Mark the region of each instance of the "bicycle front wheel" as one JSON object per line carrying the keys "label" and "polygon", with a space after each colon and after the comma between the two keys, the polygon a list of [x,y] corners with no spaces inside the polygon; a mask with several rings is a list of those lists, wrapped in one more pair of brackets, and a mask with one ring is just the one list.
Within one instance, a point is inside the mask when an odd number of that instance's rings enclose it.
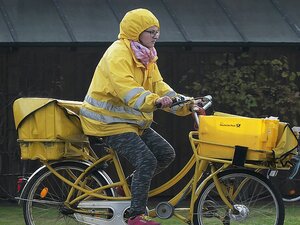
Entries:
{"label": "bicycle front wheel", "polygon": [[279,193],[272,185],[270,181],[262,175],[250,170],[240,169],[232,169],[221,172],[218,176],[224,193],[235,209],[230,209],[222,200],[220,197],[215,184],[212,180],[203,188],[195,204],[193,220],[194,225],[236,225],[240,224],[251,225],[255,224],[274,225],[282,225],[284,221],[284,207],[283,202]]}
{"label": "bicycle front wheel", "polygon": [[[45,167],[33,176],[27,185],[22,196],[23,200],[23,212],[26,225],[74,225],[80,224],[73,215],[76,209],[76,205],[72,206],[65,205],[65,202],[72,186],[70,186],[58,178]],[[78,177],[88,166],[83,163],[77,162],[61,162],[53,165],[53,167],[57,172],[70,181],[74,182]],[[86,189],[90,189],[91,190],[108,184],[106,177],[97,171],[95,171],[87,175],[81,180],[80,185]],[[109,189],[100,193],[111,197],[113,194],[112,190]],[[83,194],[77,191],[72,197]],[[90,196],[87,200],[91,200]]]}

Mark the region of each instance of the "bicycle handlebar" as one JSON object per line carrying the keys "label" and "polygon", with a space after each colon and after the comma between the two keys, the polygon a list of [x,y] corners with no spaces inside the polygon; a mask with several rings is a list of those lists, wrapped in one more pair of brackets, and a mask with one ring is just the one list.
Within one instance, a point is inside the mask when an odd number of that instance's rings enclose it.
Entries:
{"label": "bicycle handlebar", "polygon": [[[190,103],[190,104],[193,103],[193,104],[197,103],[197,100],[203,100],[199,103],[203,104],[199,107],[201,107],[205,110],[209,108],[212,104],[212,97],[211,95],[207,95],[207,96],[195,98],[186,98],[176,97],[172,99],[173,102],[171,106],[169,107],[171,108],[177,105],[185,104]],[[155,105],[157,109],[161,108],[161,103],[159,103]]]}
{"label": "bicycle handlebar", "polygon": [[[173,101],[172,105],[169,107],[171,108],[177,105],[185,104],[189,103],[190,104],[196,104],[203,109],[206,110],[210,107],[212,106],[212,97],[211,95],[207,95],[207,96],[195,98],[174,98]],[[196,122],[197,126],[199,126],[199,121],[197,112],[192,108],[191,107],[192,114]],[[157,104],[156,103],[156,108],[161,108],[161,103]],[[199,105],[200,104],[202,105]]]}
{"label": "bicycle handlebar", "polygon": [[[193,99],[186,99],[178,97],[176,97],[172,99],[172,103],[173,102],[171,106],[169,107],[171,108],[177,105],[184,104],[191,101]],[[159,103],[155,105],[157,109],[159,109],[163,106],[161,105],[163,104]]]}

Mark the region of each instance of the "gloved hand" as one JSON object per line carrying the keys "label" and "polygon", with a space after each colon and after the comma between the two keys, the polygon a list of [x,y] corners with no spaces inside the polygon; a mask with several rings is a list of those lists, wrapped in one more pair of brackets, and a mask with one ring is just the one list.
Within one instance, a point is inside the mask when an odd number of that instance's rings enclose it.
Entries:
{"label": "gloved hand", "polygon": [[171,106],[173,102],[171,98],[168,96],[165,96],[158,98],[155,103],[156,106],[158,106],[158,108],[164,108],[169,107]]}
{"label": "gloved hand", "polygon": [[206,114],[205,110],[201,107],[198,106],[198,105],[194,105],[191,107],[191,111],[197,112],[198,115],[206,115]]}
{"label": "gloved hand", "polygon": [[195,100],[193,105],[191,105],[190,110],[191,111],[197,112],[198,115],[206,115],[205,110],[200,106],[202,106],[204,102],[200,99],[196,99],[198,100]]}

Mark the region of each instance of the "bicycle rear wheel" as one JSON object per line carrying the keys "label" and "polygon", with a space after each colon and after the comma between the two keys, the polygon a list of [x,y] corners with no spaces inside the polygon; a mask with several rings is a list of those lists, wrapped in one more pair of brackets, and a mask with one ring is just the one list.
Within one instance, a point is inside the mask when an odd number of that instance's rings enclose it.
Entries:
{"label": "bicycle rear wheel", "polygon": [[243,169],[232,169],[221,172],[218,176],[223,188],[228,195],[227,197],[236,210],[231,210],[221,199],[216,188],[215,184],[212,179],[202,190],[195,204],[193,221],[195,225],[236,225],[240,224],[251,225],[255,224],[274,225],[282,225],[284,221],[284,207],[283,202],[279,193],[272,185],[270,181],[262,175],[252,171]]}
{"label": "bicycle rear wheel", "polygon": [[[64,204],[71,188],[71,187],[58,178],[45,167],[36,174],[29,182],[24,190],[24,194],[21,197],[26,199],[23,202],[23,212],[26,225],[69,225],[82,224],[77,221],[73,215],[76,206],[69,207]],[[53,165],[53,168],[67,179],[73,182],[88,166],[86,164],[77,162],[61,162]],[[109,184],[106,178],[102,173],[95,171],[82,179],[81,186],[84,182],[84,188],[93,189]],[[105,190],[107,191],[100,193],[105,195],[112,196],[113,194],[112,189]],[[75,192],[74,196],[81,193]]]}

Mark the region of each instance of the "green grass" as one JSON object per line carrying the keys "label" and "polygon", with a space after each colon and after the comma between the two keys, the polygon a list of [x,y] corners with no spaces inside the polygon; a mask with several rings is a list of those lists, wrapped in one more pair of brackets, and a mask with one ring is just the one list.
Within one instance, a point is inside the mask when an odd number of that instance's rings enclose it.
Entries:
{"label": "green grass", "polygon": [[[4,203],[6,204],[0,204],[0,225],[25,225],[23,218],[22,208],[19,206],[15,204],[10,204]],[[285,225],[299,225],[300,223],[300,202],[296,202],[298,203],[292,203],[286,204],[286,207]],[[168,220],[155,219],[164,225],[183,225],[184,223],[176,219],[172,218]],[[256,222],[252,225],[256,225],[261,224],[258,217],[257,222]]]}
{"label": "green grass", "polygon": [[[22,209],[19,205],[15,204],[6,204],[8,203],[2,204],[0,202],[0,225],[25,225],[25,223],[23,217],[23,213]],[[175,219],[165,220],[156,219],[165,225],[181,225],[185,223],[183,223]]]}
{"label": "green grass", "polygon": [[0,207],[0,224],[3,225],[23,225],[25,224],[23,218],[22,208],[15,204],[1,204]]}

